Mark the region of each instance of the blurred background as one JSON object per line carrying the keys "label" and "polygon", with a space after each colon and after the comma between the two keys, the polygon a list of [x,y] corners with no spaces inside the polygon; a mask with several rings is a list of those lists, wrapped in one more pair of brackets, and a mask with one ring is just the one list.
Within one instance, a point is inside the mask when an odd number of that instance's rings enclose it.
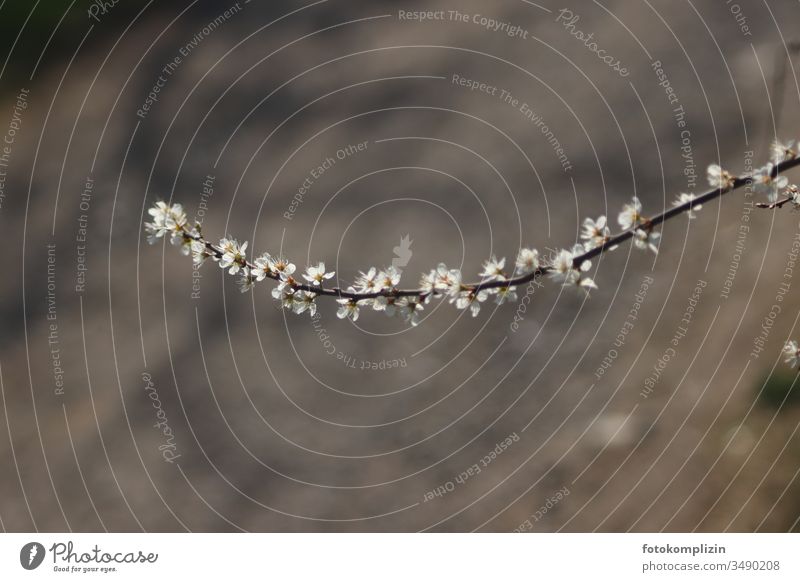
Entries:
{"label": "blurred background", "polygon": [[612,227],[623,204],[638,195],[647,216],[669,208],[679,192],[703,193],[709,162],[741,174],[767,162],[771,140],[799,137],[796,29],[800,8],[795,1],[557,3],[525,0],[441,2],[107,1],[0,2],[0,225],[5,239],[0,344],[0,524],[6,531],[798,531],[800,461],[796,375],[781,359],[783,342],[799,336],[796,255],[800,218],[790,210],[754,210],[760,196],[739,190],[665,226],[658,256],[625,245],[591,265],[598,289],[589,296],[551,283],[520,289],[518,299],[500,307],[488,302],[475,319],[445,303],[430,305],[417,328],[364,309],[357,323],[337,319],[335,301],[320,301],[317,318],[281,311],[265,282],[246,295],[213,263],[198,270],[171,245],[146,245],[143,229],[147,208],[160,198],[181,203],[210,239],[231,234],[257,252],[283,253],[301,268],[323,260],[344,287],[367,267],[401,266],[403,287],[416,287],[420,274],[442,261],[473,279],[493,253],[512,262],[520,246],[536,246],[543,254],[575,243],[583,217],[607,214]]}

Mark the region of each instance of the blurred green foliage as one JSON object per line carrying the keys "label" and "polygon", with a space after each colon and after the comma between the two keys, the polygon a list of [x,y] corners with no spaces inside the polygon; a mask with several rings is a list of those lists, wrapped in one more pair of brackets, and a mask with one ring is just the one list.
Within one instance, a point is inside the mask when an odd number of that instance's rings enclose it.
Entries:
{"label": "blurred green foliage", "polygon": [[[93,0],[38,0],[0,0],[0,68],[6,64],[0,84],[0,97],[17,93],[19,84],[28,79],[43,51],[47,47],[37,72],[50,65],[68,60],[76,49],[91,25],[98,24],[89,17],[88,10]],[[121,25],[146,3],[139,0],[132,0],[119,3],[102,16],[102,26],[95,26],[83,49],[90,47],[93,41],[106,35],[117,33]]]}
{"label": "blurred green foliage", "polygon": [[[29,0],[6,0],[0,9],[0,49],[2,56],[0,67],[7,62],[0,87],[1,94],[15,93],[18,89],[15,83],[5,82],[12,78],[25,78],[29,77],[48,39],[70,3],[66,0],[40,0],[37,4]],[[76,0],[75,4],[54,35],[47,51],[57,51],[60,45],[79,32],[80,28],[86,29],[88,25],[82,0]]]}
{"label": "blurred green foliage", "polygon": [[763,382],[758,384],[756,390],[760,390],[763,383],[763,389],[760,393],[759,398],[759,402],[763,405],[772,408],[776,408],[788,406],[795,406],[800,403],[800,382],[798,382],[798,374],[788,369],[780,368],[766,378]]}

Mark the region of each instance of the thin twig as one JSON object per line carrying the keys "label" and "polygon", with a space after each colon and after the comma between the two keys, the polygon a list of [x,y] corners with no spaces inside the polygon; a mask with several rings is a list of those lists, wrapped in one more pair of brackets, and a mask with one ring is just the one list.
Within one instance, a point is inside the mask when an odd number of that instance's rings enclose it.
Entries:
{"label": "thin twig", "polygon": [[775,202],[771,203],[757,203],[756,207],[763,209],[771,209],[782,208],[786,204],[794,200],[794,197],[787,197],[780,199]]}
{"label": "thin twig", "polygon": [[[752,177],[748,175],[734,177],[730,187],[710,190],[683,203],[667,210],[615,235],[607,237],[603,243],[580,254],[573,257],[573,268],[580,269],[582,264],[614,248],[620,244],[634,237],[637,230],[649,231],[670,219],[680,215],[751,183]],[[434,288],[430,291],[419,289],[400,289],[394,288],[371,292],[356,292],[344,290],[338,287],[326,288],[320,285],[310,285],[299,281],[291,277],[283,280],[278,273],[270,272],[265,276],[276,281],[286,282],[293,290],[300,290],[322,296],[330,296],[358,301],[373,299],[380,297],[394,298],[407,297],[416,297],[423,299],[430,295],[445,295],[448,291]],[[542,265],[533,271],[516,277],[462,284],[462,291],[477,293],[483,290],[514,287],[526,284],[553,271],[552,265]],[[184,238],[201,242],[214,258],[219,259],[223,256],[222,250],[217,246],[205,240],[202,234],[194,234],[187,228],[181,227]],[[771,177],[775,177],[780,173],[800,165],[800,156],[774,165],[771,170]],[[757,203],[756,207],[768,209],[779,208],[791,201],[791,196],[771,204]],[[245,259],[240,259],[239,266],[248,268],[251,273],[257,269],[256,265]]]}

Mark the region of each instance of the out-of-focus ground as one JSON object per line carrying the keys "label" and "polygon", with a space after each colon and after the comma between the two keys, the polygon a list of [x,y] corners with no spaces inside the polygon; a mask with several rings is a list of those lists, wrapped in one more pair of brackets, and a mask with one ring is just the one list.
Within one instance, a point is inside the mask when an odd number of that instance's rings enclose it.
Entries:
{"label": "out-of-focus ground", "polygon": [[[191,262],[174,248],[144,244],[144,209],[161,197],[183,203],[210,238],[230,233],[257,250],[280,250],[301,266],[323,259],[346,286],[361,269],[403,258],[405,287],[441,260],[473,276],[492,253],[512,258],[521,244],[554,249],[574,243],[582,217],[607,214],[614,227],[620,206],[637,194],[650,214],[669,206],[678,192],[706,190],[705,165],[718,160],[735,173],[765,162],[770,138],[799,136],[797,63],[780,75],[800,12],[796,2],[682,3],[662,1],[573,3],[574,28],[594,37],[581,42],[558,19],[562,5],[551,2],[331,2],[118,4],[94,20],[77,4],[47,43],[67,4],[42,6],[13,42],[30,9],[13,2],[0,9],[6,33],[0,132],[6,136],[20,91],[29,91],[12,139],[0,213],[4,244],[0,346],[0,519],[5,530],[149,530],[368,531],[421,530],[783,531],[797,529],[800,458],[794,375],[779,358],[783,341],[796,336],[800,283],[790,251],[800,228],[797,213],[751,210],[756,197],[737,192],[704,207],[696,219],[668,222],[658,257],[624,246],[592,265],[598,286],[589,299],[551,283],[532,289],[529,302],[485,307],[474,319],[446,304],[429,306],[416,329],[365,310],[356,325],[336,319],[334,302],[320,302],[318,320],[283,314],[263,284],[246,296],[212,264],[193,277]],[[418,22],[401,17],[399,10],[444,10],[444,19]],[[590,50],[592,40],[630,72],[622,77]],[[513,37],[482,25],[480,15],[520,27]],[[473,90],[454,82],[454,75],[497,89]],[[299,201],[293,197],[312,171],[318,173]],[[406,234],[412,241],[409,253],[393,253]],[[675,97],[654,70],[659,60]],[[552,138],[564,149],[560,162]]]}

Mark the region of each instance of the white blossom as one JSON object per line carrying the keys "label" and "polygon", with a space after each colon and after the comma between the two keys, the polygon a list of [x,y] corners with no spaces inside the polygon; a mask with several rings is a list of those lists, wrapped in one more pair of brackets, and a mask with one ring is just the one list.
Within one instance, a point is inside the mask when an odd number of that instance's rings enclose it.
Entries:
{"label": "white blossom", "polygon": [[791,340],[786,343],[783,349],[783,352],[785,356],[785,362],[793,368],[798,368],[798,364],[800,364],[800,348],[796,340]]}
{"label": "white blossom", "polygon": [[495,295],[495,302],[499,305],[501,305],[507,301],[516,301],[517,297],[516,291],[516,287],[512,286],[505,286],[503,287],[495,288],[491,290]]}
{"label": "white blossom", "polygon": [[785,193],[787,196],[791,198],[791,201],[795,209],[800,208],[800,188],[793,184],[788,186],[787,187]]}
{"label": "white blossom", "polygon": [[354,287],[361,293],[368,293],[373,292],[377,289],[378,283],[378,271],[373,267],[368,270],[368,273],[360,272],[354,283]]}
{"label": "white blossom", "polygon": [[473,317],[476,317],[480,309],[480,304],[486,300],[489,294],[488,290],[483,289],[476,293],[470,290],[463,290],[461,291],[450,299],[450,303],[455,303],[455,306],[459,309],[464,309],[469,308]]}
{"label": "white blossom", "polygon": [[179,230],[187,225],[187,216],[181,204],[173,204],[167,213],[165,220],[165,226],[169,229],[175,231]]}
{"label": "white blossom", "polygon": [[188,255],[192,254],[192,242],[194,242],[194,239],[186,233],[182,231],[178,232],[174,232],[172,235],[171,242],[174,246],[179,246],[181,254],[189,256]]}
{"label": "white blossom", "polygon": [[461,291],[462,287],[462,275],[459,269],[448,269],[444,263],[440,263],[437,267],[435,277],[435,287],[439,290],[444,291],[449,295],[454,295]]}
{"label": "white blossom", "polygon": [[293,311],[298,314],[308,311],[312,318],[316,313],[316,309],[317,307],[315,301],[317,295],[311,292],[299,290],[295,292],[293,298]]}
{"label": "white blossom", "polygon": [[[696,199],[695,195],[690,193],[681,193],[678,197],[673,203],[673,206],[680,206],[687,203],[692,202]],[[689,219],[693,219],[697,217],[696,216],[693,211],[702,209],[702,204],[691,204],[690,209],[687,214]]]}
{"label": "white blossom", "polygon": [[587,250],[601,246],[610,238],[610,230],[607,226],[607,220],[605,216],[601,216],[596,220],[589,218],[584,219],[582,227],[584,227],[580,237],[585,240],[584,246]]}
{"label": "white blossom", "polygon": [[484,262],[483,269],[480,274],[481,277],[487,280],[504,280],[506,277],[503,270],[505,265],[505,258],[498,259],[493,255],[490,260]]}
{"label": "white blossom", "polygon": [[536,271],[539,267],[539,251],[535,249],[522,248],[519,252],[515,263],[516,271],[521,274],[527,274]]}
{"label": "white blossom", "polygon": [[207,258],[214,256],[208,249],[203,241],[196,240],[192,240],[191,245],[191,253],[195,267],[199,267],[205,262]]}
{"label": "white blossom", "polygon": [[317,266],[308,267],[305,274],[303,276],[307,281],[313,285],[321,286],[324,280],[330,279],[334,276],[334,272],[326,272],[325,265],[323,262],[319,262]]}
{"label": "white blossom", "polygon": [[157,201],[155,205],[148,209],[148,214],[153,217],[153,226],[159,228],[166,230],[165,222],[167,217],[171,211],[171,206],[163,201]]}
{"label": "white blossom", "polygon": [[174,204],[170,205],[162,201],[158,201],[155,206],[150,208],[147,212],[152,216],[155,225],[166,230],[175,230],[186,225],[187,221],[186,214],[181,204]]}
{"label": "white blossom", "polygon": [[269,257],[268,261],[268,265],[271,270],[279,275],[282,280],[288,280],[296,270],[296,266],[284,258],[282,257]]}
{"label": "white blossom", "polygon": [[658,247],[655,243],[660,238],[661,234],[660,232],[654,232],[650,230],[640,229],[636,229],[633,238],[634,246],[642,250],[651,250],[654,254],[658,254]]}
{"label": "white blossom", "polygon": [[[357,321],[359,314],[359,306],[357,300],[348,298],[340,298],[336,300],[340,305],[340,306],[337,312],[337,317],[341,319],[349,318],[353,321]],[[347,291],[354,292],[354,288],[350,287]]]}
{"label": "white blossom", "polygon": [[771,162],[756,170],[753,175],[753,190],[758,193],[766,194],[769,202],[773,203],[777,201],[780,191],[788,185],[788,179],[784,176],[778,175],[773,178],[772,173],[774,166]]}
{"label": "white blossom", "polygon": [[155,244],[163,236],[166,231],[162,228],[157,226],[155,222],[149,222],[144,225],[147,236],[146,241],[147,239],[148,244]]}
{"label": "white blossom", "polygon": [[618,223],[625,231],[639,224],[643,219],[641,214],[642,206],[638,198],[634,196],[630,203],[624,205],[622,210],[618,216]]}
{"label": "white blossom", "polygon": [[237,274],[245,261],[245,252],[248,245],[247,241],[240,245],[237,240],[229,238],[224,238],[220,240],[219,246],[222,253],[219,263],[220,267],[227,270],[231,274]]}
{"label": "white blossom", "polygon": [[396,302],[397,312],[405,321],[413,326],[418,325],[421,313],[424,309],[423,305],[419,302],[417,298],[409,297],[403,297]]}
{"label": "white blossom", "polygon": [[152,222],[145,223],[145,228],[148,235],[147,239],[150,244],[154,244],[167,233],[171,233],[173,238],[173,243],[182,242],[183,237],[182,234],[187,223],[187,219],[186,214],[181,204],[174,204],[170,205],[162,201],[158,201],[154,206],[148,209],[148,213],[153,218]]}
{"label": "white blossom", "polygon": [[295,299],[294,291],[288,284],[274,287],[271,293],[274,298],[280,301],[282,306],[287,309],[294,309]]}
{"label": "white blossom", "polygon": [[245,266],[241,269],[240,273],[239,286],[242,293],[249,291],[252,289],[255,283],[255,279],[250,272],[249,268]]}
{"label": "white blossom", "polygon": [[795,140],[791,140],[783,142],[776,140],[770,145],[770,158],[771,162],[776,164],[794,159],[797,155],[797,151],[795,150],[796,144]]}
{"label": "white blossom", "polygon": [[550,266],[552,270],[549,272],[549,276],[557,281],[565,284],[574,284],[580,276],[580,272],[574,268],[574,253],[566,249],[561,249],[556,254]]}
{"label": "white blossom", "polygon": [[587,271],[591,268],[591,261],[586,260],[581,263],[580,268],[575,268],[574,263],[574,259],[583,252],[583,247],[576,245],[572,250],[562,249],[557,253],[551,264],[550,277],[566,286],[574,285],[588,290],[598,288],[593,280],[582,274]]}
{"label": "white blossom", "polygon": [[435,269],[426,274],[422,274],[419,285],[424,298],[425,303],[428,303],[436,288],[437,271]]}
{"label": "white blossom", "polygon": [[253,276],[260,282],[272,274],[271,264],[273,259],[269,253],[264,253],[254,260],[254,268],[252,271]]}
{"label": "white blossom", "polygon": [[727,189],[733,186],[735,179],[733,175],[723,169],[717,164],[710,164],[707,169],[707,179],[711,187],[721,189]]}
{"label": "white blossom", "polygon": [[379,296],[372,301],[373,310],[378,311],[383,311],[388,316],[393,316],[396,314],[397,306],[397,301],[395,297]]}
{"label": "white blossom", "polygon": [[393,266],[390,266],[384,270],[379,272],[377,276],[376,290],[389,290],[395,288],[399,283],[401,275],[400,270]]}

